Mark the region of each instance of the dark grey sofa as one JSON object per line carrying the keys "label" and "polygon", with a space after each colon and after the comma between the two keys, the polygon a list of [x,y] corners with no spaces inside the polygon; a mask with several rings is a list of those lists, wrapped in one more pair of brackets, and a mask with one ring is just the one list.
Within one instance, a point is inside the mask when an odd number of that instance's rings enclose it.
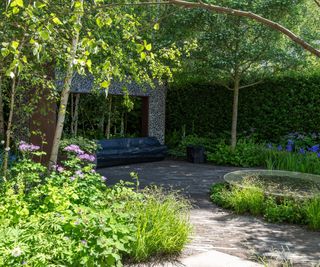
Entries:
{"label": "dark grey sofa", "polygon": [[133,163],[146,162],[156,161],[163,160],[167,153],[167,148],[165,145],[161,145],[158,140],[154,137],[144,137],[140,138],[119,138],[115,139],[103,140],[98,141],[101,148],[97,153],[97,168],[120,165],[124,165]]}

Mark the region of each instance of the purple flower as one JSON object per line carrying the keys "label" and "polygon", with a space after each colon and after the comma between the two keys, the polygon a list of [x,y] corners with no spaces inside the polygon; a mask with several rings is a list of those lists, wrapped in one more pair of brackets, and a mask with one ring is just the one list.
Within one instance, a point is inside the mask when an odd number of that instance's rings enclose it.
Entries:
{"label": "purple flower", "polygon": [[85,160],[90,162],[94,162],[95,161],[95,157],[94,155],[90,155],[90,154],[85,153],[83,154],[78,155],[78,158],[81,160]]}
{"label": "purple flower", "polygon": [[61,173],[64,171],[64,168],[60,166],[57,168],[57,170],[60,174]]}
{"label": "purple flower", "polygon": [[306,152],[304,148],[300,148],[299,151],[300,154],[305,154]]}
{"label": "purple flower", "polygon": [[73,145],[70,145],[64,148],[63,150],[69,152],[73,152],[77,154],[78,155],[84,154],[84,151],[80,149],[81,148],[77,145],[71,144]]}
{"label": "purple flower", "polygon": [[91,170],[92,173],[96,173],[96,170],[94,169]]}
{"label": "purple flower", "polygon": [[320,152],[318,152],[317,155],[318,158],[320,158]]}
{"label": "purple flower", "polygon": [[81,242],[83,245],[87,245],[87,241],[85,240],[81,240]]}
{"label": "purple flower", "polygon": [[105,182],[107,181],[107,178],[104,176],[102,176],[101,179],[104,183]]}
{"label": "purple flower", "polygon": [[21,152],[31,152],[36,151],[40,149],[40,147],[32,144],[29,144],[23,141],[22,140],[19,144],[19,147],[18,147]]}
{"label": "purple flower", "polygon": [[74,181],[76,178],[77,177],[74,176],[70,177],[70,181]]}
{"label": "purple flower", "polygon": [[84,175],[81,170],[78,170],[75,172],[76,176],[77,176],[81,178],[85,177],[84,176]]}
{"label": "purple flower", "polygon": [[282,146],[280,145],[277,147],[278,151],[281,151],[282,150]]}

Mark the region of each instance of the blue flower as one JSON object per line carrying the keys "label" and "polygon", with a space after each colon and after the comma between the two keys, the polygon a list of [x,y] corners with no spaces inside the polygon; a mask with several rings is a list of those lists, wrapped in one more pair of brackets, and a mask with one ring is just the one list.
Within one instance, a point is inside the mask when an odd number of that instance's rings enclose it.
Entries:
{"label": "blue flower", "polygon": [[294,143],[294,141],[290,139],[289,139],[287,144],[292,146]]}
{"label": "blue flower", "polygon": [[300,148],[299,151],[300,154],[305,154],[306,152],[304,148]]}
{"label": "blue flower", "polygon": [[282,150],[282,146],[280,145],[277,147],[278,151],[281,151]]}
{"label": "blue flower", "polygon": [[286,147],[286,151],[288,152],[292,152],[293,150],[293,146],[290,144],[289,143]]}
{"label": "blue flower", "polygon": [[317,153],[318,158],[320,158],[320,153]]}
{"label": "blue flower", "polygon": [[315,145],[313,146],[309,149],[311,152],[318,152],[320,147],[320,145]]}
{"label": "blue flower", "polygon": [[272,143],[268,143],[267,146],[268,149],[272,149],[273,147]]}

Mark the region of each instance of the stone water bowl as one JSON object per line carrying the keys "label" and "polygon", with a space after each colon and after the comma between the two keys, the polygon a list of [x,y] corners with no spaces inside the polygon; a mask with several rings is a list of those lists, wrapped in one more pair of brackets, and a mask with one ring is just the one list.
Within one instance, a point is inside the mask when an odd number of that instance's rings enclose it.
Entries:
{"label": "stone water bowl", "polygon": [[320,175],[316,175],[304,173],[286,171],[274,170],[241,170],[228,173],[224,176],[224,180],[231,185],[240,187],[244,188],[257,187],[262,188],[264,192],[268,195],[272,195],[281,197],[310,198],[316,196],[320,196]]}

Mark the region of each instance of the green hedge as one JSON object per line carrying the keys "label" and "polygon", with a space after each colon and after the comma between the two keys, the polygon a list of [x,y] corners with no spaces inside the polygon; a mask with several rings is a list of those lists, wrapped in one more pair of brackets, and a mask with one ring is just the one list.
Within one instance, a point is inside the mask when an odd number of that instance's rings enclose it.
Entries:
{"label": "green hedge", "polygon": [[[280,137],[290,132],[296,131],[303,132],[320,132],[320,73],[315,74],[303,75],[294,75],[265,80],[264,82],[254,87],[241,90],[239,101],[239,109],[238,132],[245,134],[253,130],[257,133],[260,138],[267,140],[276,140]],[[167,103],[167,124],[168,134],[185,128],[186,134],[196,134],[202,136],[219,136],[230,132],[232,111],[232,92],[220,86],[202,83],[192,83],[188,84],[172,84],[168,90]]]}

